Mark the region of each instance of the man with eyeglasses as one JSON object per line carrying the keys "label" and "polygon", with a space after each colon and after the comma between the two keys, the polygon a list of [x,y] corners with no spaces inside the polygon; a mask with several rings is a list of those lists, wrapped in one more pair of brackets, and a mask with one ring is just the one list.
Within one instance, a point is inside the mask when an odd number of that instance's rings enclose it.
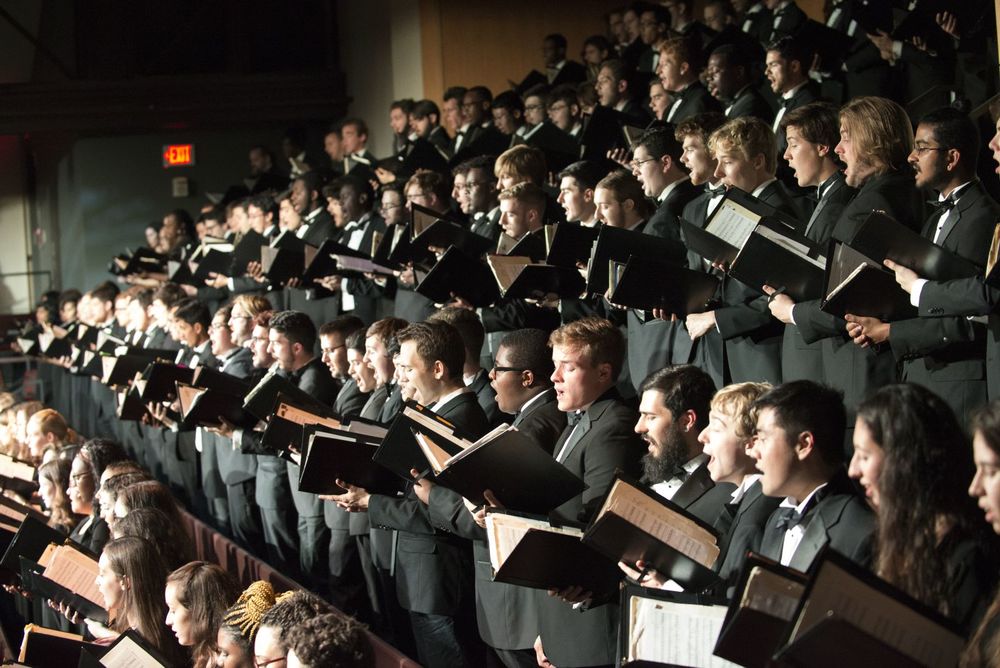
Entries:
{"label": "man with eyeglasses", "polygon": [[549,120],[558,128],[576,139],[582,130],[581,115],[581,110],[575,87],[568,85],[554,87],[550,92],[546,101]]}
{"label": "man with eyeglasses", "polygon": [[501,230],[499,225],[500,213],[496,179],[494,175],[494,165],[495,159],[491,156],[479,156],[461,164],[457,169],[464,169],[465,181],[463,185],[463,196],[460,201],[462,212],[470,217],[470,232],[492,239],[494,243],[499,237]]}
{"label": "man with eyeglasses", "polygon": [[491,113],[493,98],[491,91],[486,86],[474,86],[465,93],[461,108],[465,123],[456,135],[452,155],[452,165],[478,155],[498,154],[509,146],[509,138],[503,134],[495,127]]}
{"label": "man with eyeglasses", "polygon": [[[976,176],[976,163],[980,146],[978,129],[968,115],[952,108],[943,108],[925,115],[917,126],[913,149],[908,158],[918,188],[939,194],[929,203],[932,213],[925,219],[922,236],[981,267],[986,264],[995,225],[1000,213],[1000,208]],[[874,318],[847,316],[848,330],[855,343],[864,347],[887,342],[897,362],[902,362],[902,380],[923,385],[944,399],[960,418],[987,402],[987,374],[986,345],[988,333],[984,323],[958,315],[944,315],[945,309],[938,307],[937,313],[921,308],[921,317],[886,323]],[[911,288],[911,303],[920,307],[925,280]],[[971,293],[982,293],[982,286],[973,283]]]}

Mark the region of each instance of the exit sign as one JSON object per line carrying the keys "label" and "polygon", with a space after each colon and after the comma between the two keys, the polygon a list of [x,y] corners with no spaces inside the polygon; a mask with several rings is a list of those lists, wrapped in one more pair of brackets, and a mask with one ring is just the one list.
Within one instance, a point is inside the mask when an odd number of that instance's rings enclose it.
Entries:
{"label": "exit sign", "polygon": [[195,165],[195,150],[193,144],[178,144],[174,145],[164,145],[162,155],[164,168],[191,166]]}

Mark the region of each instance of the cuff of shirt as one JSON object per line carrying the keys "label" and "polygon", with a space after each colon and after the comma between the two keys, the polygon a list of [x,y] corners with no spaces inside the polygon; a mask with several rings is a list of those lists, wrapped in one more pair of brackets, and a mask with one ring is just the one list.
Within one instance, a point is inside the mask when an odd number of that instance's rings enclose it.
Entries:
{"label": "cuff of shirt", "polygon": [[244,431],[241,427],[234,430],[232,437],[234,449],[239,449],[241,444]]}
{"label": "cuff of shirt", "polygon": [[897,60],[901,57],[903,45],[902,41],[897,40],[892,42],[892,48],[891,52],[894,60]]}
{"label": "cuff of shirt", "polygon": [[910,296],[910,303],[915,307],[919,308],[920,296],[924,287],[927,282],[927,279],[916,279],[913,284]]}

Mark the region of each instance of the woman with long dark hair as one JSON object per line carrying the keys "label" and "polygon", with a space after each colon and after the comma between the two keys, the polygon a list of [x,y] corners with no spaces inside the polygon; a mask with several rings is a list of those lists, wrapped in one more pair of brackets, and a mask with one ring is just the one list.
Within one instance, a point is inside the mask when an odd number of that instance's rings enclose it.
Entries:
{"label": "woman with long dark hair", "polygon": [[71,462],[68,458],[58,457],[41,465],[38,469],[39,494],[49,515],[48,525],[67,534],[71,532],[77,523],[67,493],[70,482]]}
{"label": "woman with long dark hair", "polygon": [[854,435],[854,451],[849,474],[859,480],[877,516],[873,565],[877,575],[926,605],[937,610],[967,628],[974,626],[982,615],[996,581],[994,537],[985,531],[974,503],[965,492],[964,481],[971,479],[974,467],[966,436],[949,405],[924,387],[909,383],[883,387],[859,405]]}
{"label": "woman with long dark hair", "polygon": [[[1000,401],[994,401],[973,413],[970,426],[973,431],[973,455],[975,466],[975,473],[968,491],[985,515],[986,522],[996,534],[1000,534]],[[998,592],[978,628],[971,638],[960,665],[966,668],[1000,668],[1000,592]]]}

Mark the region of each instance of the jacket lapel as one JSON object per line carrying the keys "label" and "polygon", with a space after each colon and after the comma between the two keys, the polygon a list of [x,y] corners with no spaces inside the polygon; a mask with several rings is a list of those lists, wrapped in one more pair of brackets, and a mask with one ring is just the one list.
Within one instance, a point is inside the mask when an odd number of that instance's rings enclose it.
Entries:
{"label": "jacket lapel", "polygon": [[707,468],[707,464],[702,464],[691,474],[674,495],[671,501],[682,508],[687,508],[692,504],[706,492],[714,486]]}

